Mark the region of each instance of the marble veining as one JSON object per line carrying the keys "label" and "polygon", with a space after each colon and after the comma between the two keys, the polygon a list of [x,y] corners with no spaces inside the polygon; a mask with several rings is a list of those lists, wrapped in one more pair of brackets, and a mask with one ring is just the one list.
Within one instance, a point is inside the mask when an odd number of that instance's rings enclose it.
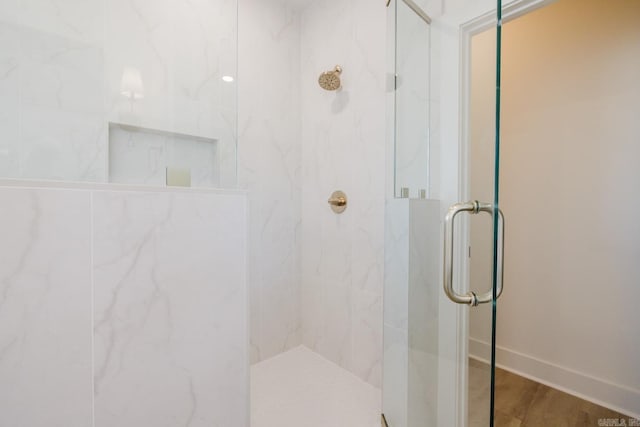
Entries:
{"label": "marble veining", "polygon": [[439,386],[440,346],[439,320],[441,283],[439,277],[440,227],[440,202],[434,200],[412,199],[387,200],[385,225],[386,231],[384,335],[384,358],[385,362],[383,395],[384,411],[390,423],[396,425],[419,425],[426,422],[430,425],[437,424],[438,417],[437,406]]}
{"label": "marble veining", "polygon": [[88,188],[1,188],[0,193],[0,258],[0,393],[0,425],[37,427],[52,426],[221,426],[246,427],[248,420],[248,376],[246,264],[246,207],[243,195],[190,192],[105,191]]}
{"label": "marble veining", "polygon": [[[385,38],[386,12],[385,8],[373,8],[364,0],[337,1],[323,0],[308,5],[301,13],[302,175],[302,271],[301,292],[303,344],[376,386],[381,385],[383,268],[384,260],[385,100],[385,52],[378,46],[385,46]],[[317,84],[317,72],[341,64],[343,88],[337,92],[325,92]],[[326,208],[326,199],[336,188],[345,191],[351,203],[343,215],[337,216]]]}
{"label": "marble veining", "polygon": [[[222,82],[222,75],[236,76],[237,0],[195,2],[182,0],[161,1],[117,0],[58,1],[45,0],[34,2],[4,2],[0,16],[0,138],[0,164],[3,177],[98,182],[107,182],[109,161],[107,122],[116,122],[204,137],[218,140],[220,156],[209,166],[215,167],[221,178],[213,185],[232,186],[236,185],[236,83]],[[122,78],[125,67],[140,71],[143,86],[142,97],[133,101],[122,95]],[[213,186],[209,181],[197,184]]]}
{"label": "marble veining", "polygon": [[[384,45],[384,33],[377,30],[385,23],[385,10],[371,7],[363,1],[338,2],[331,0],[309,3],[300,8],[285,2],[247,1],[240,2],[240,22],[248,22],[240,34],[239,148],[240,182],[249,190],[250,232],[251,345],[253,362],[260,361],[303,343],[375,385],[380,386],[382,346],[382,310],[384,166],[384,52],[375,48],[375,42]],[[318,72],[339,63],[345,67],[343,90],[329,94],[318,88]],[[335,189],[346,190],[352,201],[346,213],[337,218],[326,206],[326,198]]]}
{"label": "marble veining", "polygon": [[251,359],[253,363],[276,355],[301,344],[300,297],[301,155],[300,130],[300,13],[284,2],[247,0],[239,2],[239,14],[241,25],[239,44],[239,182],[249,193],[250,241],[249,276],[251,315]]}
{"label": "marble veining", "polygon": [[94,256],[95,360],[96,426],[129,426],[146,425],[163,426],[234,425],[242,425],[243,388],[241,379],[246,377],[246,359],[243,355],[246,321],[242,307],[245,296],[239,280],[243,277],[244,243],[242,217],[242,204],[219,197],[154,194],[142,197],[107,192],[94,195],[95,252]]}
{"label": "marble veining", "polygon": [[85,427],[91,424],[91,335],[90,206],[88,194],[65,190],[57,191],[21,190],[1,188],[0,233],[3,237],[0,246],[0,374],[0,425],[37,427],[56,426]]}

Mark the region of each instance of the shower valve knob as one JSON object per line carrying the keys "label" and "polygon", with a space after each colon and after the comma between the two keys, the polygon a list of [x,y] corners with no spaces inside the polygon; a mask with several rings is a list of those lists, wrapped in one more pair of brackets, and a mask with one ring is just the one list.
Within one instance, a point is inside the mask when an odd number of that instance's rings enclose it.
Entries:
{"label": "shower valve knob", "polygon": [[338,197],[340,198],[333,198],[329,199],[329,203],[334,206],[345,206],[346,204],[346,199],[342,197]]}
{"label": "shower valve knob", "polygon": [[343,213],[347,206],[347,198],[345,193],[341,191],[334,191],[328,201],[329,205],[334,212],[338,214]]}

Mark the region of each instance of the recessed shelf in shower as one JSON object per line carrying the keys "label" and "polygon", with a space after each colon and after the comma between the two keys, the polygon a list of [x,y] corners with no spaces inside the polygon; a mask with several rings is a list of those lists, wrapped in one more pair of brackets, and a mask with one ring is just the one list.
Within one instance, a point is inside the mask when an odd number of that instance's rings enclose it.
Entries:
{"label": "recessed shelf in shower", "polygon": [[190,178],[190,185],[196,187],[217,187],[219,183],[220,168],[218,158],[218,139],[163,130],[147,128],[129,124],[109,122],[109,181],[115,183],[138,184],[160,186],[171,185],[170,175],[167,171],[175,170],[188,171]]}

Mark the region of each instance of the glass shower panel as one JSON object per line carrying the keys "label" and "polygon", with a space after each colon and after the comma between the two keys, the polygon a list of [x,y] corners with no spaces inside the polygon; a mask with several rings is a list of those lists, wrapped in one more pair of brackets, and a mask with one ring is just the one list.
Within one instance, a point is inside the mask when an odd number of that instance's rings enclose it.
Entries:
{"label": "glass shower panel", "polygon": [[[440,305],[441,283],[439,279],[440,225],[440,201],[425,199],[396,199],[387,211],[390,215],[385,236],[389,237],[385,269],[384,349],[383,412],[389,426],[407,427],[438,426],[438,408],[440,388],[447,388],[447,383],[439,381],[440,369],[448,363],[440,343],[441,338]],[[395,234],[404,227],[408,226],[408,233]],[[450,386],[455,386],[452,379]]]}
{"label": "glass shower panel", "polygon": [[[388,57],[390,84],[389,110],[392,114],[388,124],[390,128],[389,137],[394,148],[394,198],[387,206],[386,251],[388,256],[385,265],[384,362],[383,410],[386,424],[397,427],[436,425],[438,414],[437,402],[438,392],[438,304],[440,288],[438,280],[440,240],[440,202],[427,199],[429,188],[430,75],[430,18],[416,3],[399,0],[392,2],[389,12],[389,53]],[[409,231],[396,239],[389,236],[407,226]]]}
{"label": "glass shower panel", "polygon": [[124,0],[88,0],[81,2],[38,3],[30,6],[23,2],[6,2],[0,9],[0,177],[5,178],[91,182],[111,182],[165,186],[171,171],[180,170],[195,187],[230,187],[236,185],[236,103],[237,11],[236,0],[139,2]]}
{"label": "glass shower panel", "polygon": [[429,176],[430,146],[429,142],[430,118],[430,23],[414,9],[408,5],[417,6],[413,3],[398,1],[396,5],[395,64],[395,125],[394,129],[395,153],[395,197],[426,198],[430,194],[429,185]]}

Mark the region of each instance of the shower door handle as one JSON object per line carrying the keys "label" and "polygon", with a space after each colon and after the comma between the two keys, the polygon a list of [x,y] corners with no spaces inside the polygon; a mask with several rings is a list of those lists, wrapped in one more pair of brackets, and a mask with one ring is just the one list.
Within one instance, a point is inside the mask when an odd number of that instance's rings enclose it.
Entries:
{"label": "shower door handle", "polygon": [[[472,291],[462,294],[458,294],[453,288],[453,275],[454,229],[455,217],[462,212],[467,212],[471,214],[477,214],[483,212],[493,214],[493,205],[489,203],[484,203],[476,201],[460,203],[451,206],[445,218],[444,245],[444,272],[443,276],[444,280],[444,290],[449,299],[458,304],[465,304],[473,306],[480,304],[491,302],[493,299],[493,288],[479,295]],[[498,220],[499,226],[498,243],[496,265],[496,298],[500,297],[503,289],[504,263],[504,218],[500,209],[498,209]]]}

